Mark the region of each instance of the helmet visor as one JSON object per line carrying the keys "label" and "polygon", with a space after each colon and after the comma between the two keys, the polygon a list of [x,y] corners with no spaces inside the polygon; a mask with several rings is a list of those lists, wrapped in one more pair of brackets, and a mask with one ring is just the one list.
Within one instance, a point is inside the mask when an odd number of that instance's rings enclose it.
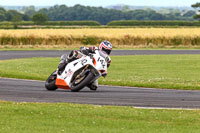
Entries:
{"label": "helmet visor", "polygon": [[111,52],[111,50],[107,49],[106,49],[103,47],[102,46],[102,51],[106,52],[109,56]]}

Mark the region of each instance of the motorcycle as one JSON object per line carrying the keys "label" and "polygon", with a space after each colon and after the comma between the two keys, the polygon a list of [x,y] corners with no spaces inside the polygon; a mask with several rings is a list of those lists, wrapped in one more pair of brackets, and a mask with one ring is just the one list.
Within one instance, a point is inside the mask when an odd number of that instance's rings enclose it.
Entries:
{"label": "motorcycle", "polygon": [[106,75],[107,73],[107,64],[108,56],[101,51],[97,51],[97,49],[94,54],[86,55],[80,52],[78,52],[78,59],[75,60],[67,64],[64,70],[61,74],[57,74],[55,70],[48,78],[45,83],[45,86],[47,90],[53,91],[59,88],[63,89],[67,89],[72,91],[73,92],[77,92],[79,91],[88,85],[102,76]]}

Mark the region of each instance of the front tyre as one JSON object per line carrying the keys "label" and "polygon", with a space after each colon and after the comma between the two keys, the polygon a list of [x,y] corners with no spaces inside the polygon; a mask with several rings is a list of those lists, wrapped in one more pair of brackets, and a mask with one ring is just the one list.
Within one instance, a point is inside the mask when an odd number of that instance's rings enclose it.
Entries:
{"label": "front tyre", "polygon": [[56,84],[55,86],[57,75],[54,71],[48,78],[45,83],[45,86],[47,90],[52,91],[56,90],[57,88]]}
{"label": "front tyre", "polygon": [[71,90],[73,92],[78,92],[79,91],[90,83],[92,79],[94,79],[95,76],[94,75],[92,72],[88,72],[87,76],[86,74],[85,76],[81,82],[77,84],[74,83],[76,82],[75,80],[73,84],[74,84],[76,85],[72,85]]}

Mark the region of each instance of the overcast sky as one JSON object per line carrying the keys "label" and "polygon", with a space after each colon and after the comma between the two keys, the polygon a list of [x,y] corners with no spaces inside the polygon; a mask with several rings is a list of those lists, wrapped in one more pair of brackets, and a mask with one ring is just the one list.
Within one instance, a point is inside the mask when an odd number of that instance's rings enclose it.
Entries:
{"label": "overcast sky", "polygon": [[137,6],[190,6],[195,3],[199,1],[197,0],[0,0],[0,5],[9,5],[26,6],[30,5],[41,6],[51,6],[56,4],[61,5],[59,4],[64,4],[68,6],[72,6],[76,4],[86,5],[93,6],[105,6],[119,4],[123,4]]}

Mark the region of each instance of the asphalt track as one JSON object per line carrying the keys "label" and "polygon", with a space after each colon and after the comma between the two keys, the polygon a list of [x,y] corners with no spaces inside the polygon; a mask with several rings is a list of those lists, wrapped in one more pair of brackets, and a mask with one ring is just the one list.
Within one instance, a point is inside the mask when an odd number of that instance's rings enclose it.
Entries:
{"label": "asphalt track", "polygon": [[[39,51],[0,51],[0,60],[13,59],[18,58],[22,58],[39,57],[59,57],[63,54],[67,54],[71,51],[67,50],[52,50],[48,51],[46,50],[42,51],[43,50]],[[200,54],[200,50],[113,50],[111,54],[112,55],[155,55],[172,54]]]}
{"label": "asphalt track", "polygon": [[[200,91],[179,90],[161,89],[146,88],[126,87],[104,86],[100,86],[97,91],[91,91],[87,88],[85,88],[80,92],[71,92],[67,90],[59,89],[55,91],[47,91],[44,86],[44,82],[40,81],[26,80],[11,79],[5,78],[0,78],[0,100],[12,101],[23,102],[53,102],[51,103],[60,102],[65,102],[85,104],[108,105],[120,105],[124,106],[145,107],[168,108],[200,108]],[[0,60],[19,58],[36,57],[58,57],[64,53],[68,53],[70,51],[0,51]],[[129,50],[125,51],[113,51],[112,55],[140,55],[163,54],[200,54],[200,50],[133,50]]]}

